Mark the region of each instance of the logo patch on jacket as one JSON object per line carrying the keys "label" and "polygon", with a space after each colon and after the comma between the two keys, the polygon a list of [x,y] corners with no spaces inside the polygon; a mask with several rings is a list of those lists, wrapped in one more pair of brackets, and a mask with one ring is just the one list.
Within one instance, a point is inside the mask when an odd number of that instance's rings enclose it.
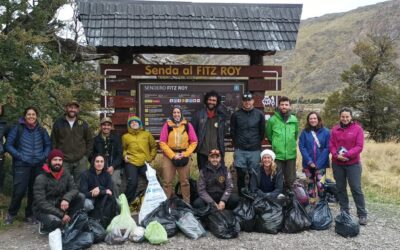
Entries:
{"label": "logo patch on jacket", "polygon": [[218,180],[221,184],[225,182],[225,176],[220,176],[219,175]]}

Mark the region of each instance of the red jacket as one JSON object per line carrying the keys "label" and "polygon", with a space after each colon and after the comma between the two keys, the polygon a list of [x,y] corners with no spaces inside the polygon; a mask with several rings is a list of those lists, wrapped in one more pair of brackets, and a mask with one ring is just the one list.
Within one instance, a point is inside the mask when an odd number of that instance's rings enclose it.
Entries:
{"label": "red jacket", "polygon": [[[347,166],[356,164],[360,162],[360,155],[363,149],[364,143],[364,134],[363,130],[359,124],[352,122],[348,127],[342,128],[339,124],[332,128],[331,133],[329,144],[329,149],[332,156],[332,160],[334,164]],[[338,152],[341,147],[344,147],[347,151],[343,156],[350,160],[344,162],[337,159],[338,156]]]}

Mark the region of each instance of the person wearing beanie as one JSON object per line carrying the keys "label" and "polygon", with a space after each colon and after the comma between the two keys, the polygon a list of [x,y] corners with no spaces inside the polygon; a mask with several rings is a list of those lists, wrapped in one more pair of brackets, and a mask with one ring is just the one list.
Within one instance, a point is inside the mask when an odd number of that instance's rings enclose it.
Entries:
{"label": "person wearing beanie", "polygon": [[38,110],[34,107],[27,107],[24,112],[23,117],[20,118],[18,124],[11,127],[7,135],[7,140],[5,146],[6,151],[13,157],[13,187],[12,196],[5,222],[8,224],[12,224],[15,217],[18,213],[22,201],[25,196],[27,196],[27,205],[25,209],[25,217],[24,221],[30,223],[34,223],[36,220],[33,215],[32,207],[33,201],[33,187],[35,179],[41,172],[41,169],[51,149],[51,142],[47,130],[41,126],[38,120],[39,114]]}
{"label": "person wearing beanie", "polygon": [[136,115],[132,115],[128,117],[127,124],[128,133],[125,133],[122,137],[123,158],[125,162],[125,172],[127,180],[127,184],[125,194],[129,203],[135,200],[139,177],[140,175],[145,177],[145,174],[147,169],[145,162],[149,163],[155,159],[157,152],[157,145],[155,139],[149,131],[144,130],[142,121]]}
{"label": "person wearing beanie", "polygon": [[279,169],[281,169],[284,177],[284,184],[285,192],[291,191],[293,184],[296,179],[296,168],[297,146],[297,140],[299,132],[298,121],[295,115],[291,114],[291,109],[290,98],[283,96],[279,98],[278,105],[279,103],[278,109],[268,121],[265,130],[265,135],[272,146],[272,150],[276,153],[276,163]]}
{"label": "person wearing beanie", "polygon": [[299,149],[302,156],[302,164],[303,170],[308,180],[307,190],[310,201],[311,204],[315,204],[317,197],[322,198],[324,194],[324,186],[321,182],[329,165],[329,143],[330,133],[328,129],[323,126],[322,119],[320,115],[316,112],[310,112],[307,116],[307,122],[299,138]]}
{"label": "person wearing beanie", "polygon": [[100,120],[100,130],[98,135],[93,138],[93,149],[92,154],[89,160],[92,162],[94,156],[100,154],[105,157],[105,168],[107,172],[111,175],[113,183],[113,192],[116,197],[118,197],[120,193],[121,184],[122,152],[122,144],[120,136],[114,133],[112,129],[112,122],[111,118],[106,116]]}
{"label": "person wearing beanie", "polygon": [[78,191],[78,188],[74,181],[74,178],[66,171],[64,169],[63,165],[64,155],[62,151],[58,149],[53,149],[49,154],[47,164],[44,164],[42,170],[45,171],[36,178],[33,191],[34,197],[34,213],[41,224],[40,229],[41,231],[50,232],[69,223],[77,211],[83,209],[85,196]]}
{"label": "person wearing beanie", "polygon": [[189,172],[190,158],[197,145],[197,137],[194,129],[191,123],[190,123],[184,118],[181,107],[175,106],[172,110],[172,116],[167,119],[162,128],[160,135],[160,147],[162,150],[164,155],[162,163],[164,184],[163,185],[167,198],[169,198],[173,195],[172,184],[176,174],[178,171],[179,180],[181,187],[183,200],[189,204],[190,202],[190,195]]}
{"label": "person wearing beanie", "polygon": [[281,169],[278,168],[275,162],[276,155],[271,149],[266,149],[260,153],[261,163],[259,167],[250,173],[250,191],[257,194],[259,196],[264,196],[265,194],[273,198],[277,198],[281,194],[283,190],[283,178]]}
{"label": "person wearing beanie", "polygon": [[65,115],[59,118],[54,122],[51,133],[52,147],[62,150],[65,156],[64,163],[64,169],[70,173],[74,178],[75,182],[79,183],[80,174],[88,169],[89,164],[88,160],[92,153],[93,145],[93,137],[92,132],[87,122],[82,119],[79,115],[80,109],[80,104],[76,101],[71,101],[65,104]]}

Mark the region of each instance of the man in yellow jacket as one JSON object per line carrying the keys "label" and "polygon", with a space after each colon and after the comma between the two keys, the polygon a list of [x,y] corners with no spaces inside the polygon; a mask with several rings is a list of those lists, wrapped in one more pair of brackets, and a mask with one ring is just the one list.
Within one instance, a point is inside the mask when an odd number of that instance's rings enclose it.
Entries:
{"label": "man in yellow jacket", "polygon": [[126,163],[125,167],[125,171],[127,178],[127,185],[125,193],[129,203],[133,201],[136,197],[136,191],[138,184],[138,179],[139,175],[145,175],[147,169],[145,165],[145,161],[149,162],[153,161],[156,156],[157,152],[157,145],[155,140],[151,133],[143,129],[143,124],[139,117],[133,115],[128,118],[127,124],[128,132],[122,136],[123,156]]}

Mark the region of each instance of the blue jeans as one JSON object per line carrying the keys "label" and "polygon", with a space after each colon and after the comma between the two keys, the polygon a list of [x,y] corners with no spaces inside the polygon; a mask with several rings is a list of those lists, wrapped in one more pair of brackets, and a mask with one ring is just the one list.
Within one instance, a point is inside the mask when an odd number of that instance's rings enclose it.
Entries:
{"label": "blue jeans", "polygon": [[352,165],[346,166],[337,165],[333,163],[333,172],[338,192],[337,194],[341,210],[349,212],[349,201],[347,191],[347,183],[349,184],[350,188],[357,210],[357,214],[360,218],[360,216],[366,216],[367,212],[365,208],[365,201],[363,193],[361,187],[361,178],[362,168],[360,163]]}
{"label": "blue jeans", "polygon": [[260,155],[261,151],[260,150],[252,151],[248,151],[239,149],[235,149],[234,154],[234,165],[236,169],[237,173],[237,186],[239,194],[241,195],[241,189],[249,185],[246,185],[246,173],[250,173],[252,169],[257,169],[257,168],[260,164]]}

